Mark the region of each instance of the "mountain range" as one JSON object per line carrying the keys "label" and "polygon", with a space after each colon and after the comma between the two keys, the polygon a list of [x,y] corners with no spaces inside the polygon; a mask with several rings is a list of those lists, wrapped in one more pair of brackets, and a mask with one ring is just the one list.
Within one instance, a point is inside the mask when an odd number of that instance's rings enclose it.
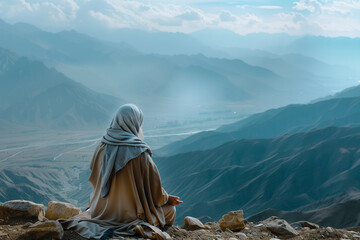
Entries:
{"label": "mountain range", "polygon": [[[175,154],[184,152],[209,149],[220,145],[224,143],[235,139],[250,138],[271,138],[287,134],[306,131],[317,128],[322,128],[328,126],[359,126],[360,122],[360,85],[343,91],[326,100],[320,101],[314,103],[289,105],[281,108],[271,109],[267,111],[255,114],[234,123],[222,126],[214,131],[201,132],[191,136],[183,140],[171,143],[155,152],[160,155],[164,155]],[[349,93],[351,97],[341,97],[344,96],[349,96]]]}
{"label": "mountain range", "polygon": [[222,213],[235,209],[243,209],[248,216],[269,208],[285,210],[294,210],[307,205],[311,209],[326,207],[332,203],[349,200],[348,191],[359,192],[359,152],[360,128],[348,127],[338,128],[334,126],[310,131],[268,139],[246,139],[231,141],[212,149],[201,151],[196,151],[155,159],[161,173],[165,188],[169,193],[181,196],[185,203],[179,206],[179,219],[190,214],[196,217],[205,217],[213,219],[219,219]]}
{"label": "mountain range", "polygon": [[[159,168],[165,189],[171,194],[178,195],[185,201],[178,208],[178,220],[189,214],[204,219],[219,219],[224,212],[242,208],[248,216],[261,212],[257,217],[264,217],[271,213],[295,219],[294,214],[322,223],[342,209],[357,203],[359,192],[360,89],[359,85],[332,95],[333,91],[358,81],[359,74],[353,67],[358,61],[358,39],[256,34],[243,37],[226,31],[230,44],[211,39],[206,43],[207,37],[217,31],[200,32],[191,34],[154,33],[126,30],[99,39],[73,31],[50,33],[25,23],[11,24],[0,21],[0,131],[45,129],[54,130],[104,129],[114,111],[125,99],[141,105],[156,124],[174,119],[205,121],[209,116],[197,120],[198,114],[206,111],[223,113],[229,110],[235,116],[252,115],[231,124],[221,126],[214,131],[205,131],[157,150],[154,159]],[[25,198],[43,203],[53,199],[74,202],[85,208],[91,189],[87,181],[90,150],[89,140],[75,144],[62,144],[40,148],[34,144],[27,153],[12,147],[1,151],[0,200]],[[340,227],[349,226],[349,221],[332,222]],[[310,101],[314,98],[318,100],[305,104],[286,104]],[[334,52],[340,59],[328,58]],[[230,48],[218,50],[224,43]],[[352,220],[358,224],[359,218],[354,216]]]}
{"label": "mountain range", "polygon": [[257,51],[267,55],[272,54],[299,54],[314,58],[327,63],[347,66],[356,69],[360,61],[360,57],[359,38],[313,36],[309,35],[303,36],[293,36],[281,33],[280,34],[257,33],[245,35],[239,35],[229,30],[219,29],[205,29],[187,34],[181,33],[157,32],[144,31],[124,28],[115,30],[104,30],[101,34],[93,32],[92,36],[100,38],[105,41],[110,41],[119,44],[126,44],[142,52],[149,54],[176,55],[186,54],[185,55],[203,54],[207,56],[219,58],[237,58],[243,59],[245,53]]}
{"label": "mountain range", "polygon": [[[360,74],[345,66],[331,64],[297,54],[280,55],[264,50],[252,50],[245,44],[239,48],[248,48],[235,58],[213,53],[220,51],[215,47],[206,45],[205,38],[196,37],[196,34],[168,33],[155,33],[125,29],[113,32],[111,37],[106,34],[96,35],[102,40],[74,31],[64,31],[56,33],[47,32],[25,23],[9,24],[0,20],[0,47],[7,49],[18,55],[43,62],[47,67],[53,67],[70,78],[94,90],[128,100],[141,106],[148,114],[150,119],[156,118],[160,115],[162,119],[186,121],[185,117],[199,112],[227,110],[242,115],[249,114],[292,103],[304,102],[331,94],[334,89],[336,90],[353,85]],[[256,43],[255,38],[263,39],[263,36],[246,36],[235,35],[233,39],[253,39],[245,41]],[[285,38],[294,39],[286,35]],[[270,39],[279,39],[274,36]]]}
{"label": "mountain range", "polygon": [[1,105],[0,118],[3,122],[1,129],[6,130],[7,126],[15,124],[35,129],[79,129],[95,127],[103,127],[108,123],[111,116],[116,109],[123,100],[107,95],[98,93],[70,79],[63,74],[52,68],[49,68],[39,61],[31,60],[25,57],[19,57],[9,51],[4,49],[0,49],[0,83],[2,87],[0,89],[0,99]]}

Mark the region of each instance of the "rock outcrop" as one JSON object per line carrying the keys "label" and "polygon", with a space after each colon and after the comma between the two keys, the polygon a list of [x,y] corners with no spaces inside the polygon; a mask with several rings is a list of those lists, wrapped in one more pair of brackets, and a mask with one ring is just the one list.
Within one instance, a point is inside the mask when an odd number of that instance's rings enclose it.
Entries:
{"label": "rock outcrop", "polygon": [[316,224],[306,221],[302,221],[300,222],[299,222],[302,228],[303,227],[308,227],[310,229],[316,229],[320,228],[320,226]]}
{"label": "rock outcrop", "polygon": [[43,222],[39,221],[34,224],[30,225],[22,235],[23,239],[51,239],[58,240],[63,239],[64,233],[64,231],[61,225],[58,221],[45,221]]}
{"label": "rock outcrop", "polygon": [[77,215],[81,213],[81,209],[77,207],[72,204],[63,202],[54,201],[50,201],[48,204],[46,212],[45,217],[50,220],[67,219]]}
{"label": "rock outcrop", "polygon": [[280,219],[276,217],[271,217],[265,220],[264,219],[264,224],[266,227],[268,229],[273,233],[284,238],[290,238],[299,235],[299,234],[293,227],[292,228],[288,222],[282,219]]}
{"label": "rock outcrop", "polygon": [[43,220],[45,213],[44,205],[25,200],[11,200],[13,201],[8,201],[0,205],[0,219],[9,220],[18,219],[16,218],[25,219],[30,219]]}
{"label": "rock outcrop", "polygon": [[192,230],[204,229],[205,227],[202,222],[198,219],[193,217],[188,216],[184,218],[184,224],[183,228],[187,230],[194,231]]}
{"label": "rock outcrop", "polygon": [[[167,228],[165,233],[175,240],[193,239],[212,240],[278,240],[288,238],[295,240],[316,240],[320,239],[337,240],[360,240],[360,232],[328,227],[321,227],[316,224],[304,221],[298,222],[292,226],[284,220],[277,217],[271,217],[265,220],[256,222],[246,222],[243,218],[243,211],[239,210],[226,213],[219,222],[209,222],[203,223],[196,218],[188,216],[184,220],[184,226],[172,226]],[[40,239],[69,240],[87,240],[75,232],[63,229],[58,220],[47,220],[44,216],[43,205],[21,200],[7,202],[1,205],[0,212],[0,240]],[[52,202],[47,206],[58,206],[49,208],[49,214],[61,218],[69,217],[77,211],[75,206],[59,202]],[[18,213],[17,217],[21,216],[20,220],[9,216],[12,210]],[[59,216],[62,214],[56,212],[64,208],[67,216]],[[128,239],[138,239],[135,237],[125,238]],[[75,209],[74,212],[68,209]]]}
{"label": "rock outcrop", "polygon": [[232,211],[224,215],[223,216],[219,221],[220,227],[223,231],[227,229],[231,230],[232,231],[237,231],[241,230],[245,228],[245,224],[243,216],[243,210],[240,210],[236,211]]}

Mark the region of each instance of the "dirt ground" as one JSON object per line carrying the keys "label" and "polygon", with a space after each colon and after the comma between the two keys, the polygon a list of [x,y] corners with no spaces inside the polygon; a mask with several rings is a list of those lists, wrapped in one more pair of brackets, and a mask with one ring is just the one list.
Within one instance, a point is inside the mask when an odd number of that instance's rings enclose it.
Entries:
{"label": "dirt ground", "polygon": [[[188,231],[179,226],[172,226],[167,228],[166,231],[174,240],[231,240],[243,240],[247,239],[252,240],[270,240],[281,239],[280,237],[270,232],[265,226],[260,223],[254,223],[250,222],[245,224],[245,229],[238,232],[233,232],[229,230],[223,231],[220,228],[218,222],[210,222],[205,224],[205,229],[203,229],[192,231]],[[360,240],[360,233],[353,230],[360,230],[355,228],[351,230],[327,228],[312,229],[306,228],[295,229],[299,232],[299,235],[288,239],[297,240],[317,240],[321,239],[338,240],[344,240],[349,239],[356,240]],[[8,222],[0,221],[0,240],[23,240],[22,234],[26,229],[26,225],[31,224],[25,221],[17,220],[18,221]],[[73,231],[65,231],[63,240],[85,240],[85,239]],[[129,239],[142,239],[140,238],[126,238]]]}

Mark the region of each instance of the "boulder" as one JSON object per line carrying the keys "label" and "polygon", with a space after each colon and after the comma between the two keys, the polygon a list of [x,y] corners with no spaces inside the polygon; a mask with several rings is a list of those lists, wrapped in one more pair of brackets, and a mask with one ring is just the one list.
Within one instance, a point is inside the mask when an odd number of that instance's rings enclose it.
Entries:
{"label": "boulder", "polygon": [[22,219],[28,219],[43,220],[45,213],[44,205],[25,200],[13,200],[1,204],[0,207],[0,219],[8,220],[21,218]]}
{"label": "boulder", "polygon": [[299,222],[301,226],[301,227],[305,228],[303,227],[307,227],[311,229],[316,229],[320,228],[319,225],[306,221],[303,221]]}
{"label": "boulder", "polygon": [[271,231],[273,233],[284,238],[288,238],[293,237],[299,235],[299,233],[292,227],[290,225],[287,221],[278,218],[273,216],[263,221],[263,222],[267,229]]}
{"label": "boulder", "polygon": [[205,227],[201,221],[196,218],[188,216],[184,218],[184,224],[183,228],[184,228],[191,231],[199,229],[204,229]]}
{"label": "boulder", "polygon": [[63,202],[54,201],[50,201],[48,204],[45,217],[50,220],[67,219],[77,215],[81,213],[81,212],[80,208],[77,207],[72,204]]}
{"label": "boulder", "polygon": [[245,228],[245,224],[243,216],[243,210],[240,210],[236,211],[231,211],[228,213],[222,216],[222,217],[219,221],[220,228],[224,231],[227,229],[228,229],[232,231],[239,231]]}
{"label": "boulder", "polygon": [[28,227],[25,232],[22,236],[22,239],[54,239],[59,240],[57,239],[62,239],[64,235],[64,231],[61,225],[58,221],[53,221],[52,220],[48,221],[40,222],[40,221],[33,224]]}

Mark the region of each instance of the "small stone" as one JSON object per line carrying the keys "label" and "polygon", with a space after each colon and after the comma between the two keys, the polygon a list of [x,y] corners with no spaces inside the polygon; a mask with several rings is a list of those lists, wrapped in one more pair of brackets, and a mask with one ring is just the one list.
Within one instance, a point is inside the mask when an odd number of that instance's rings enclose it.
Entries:
{"label": "small stone", "polygon": [[326,227],[326,230],[331,233],[335,232],[333,231],[335,230],[331,227]]}
{"label": "small stone", "polygon": [[23,238],[26,239],[62,239],[64,234],[64,231],[61,225],[58,221],[46,221],[44,222],[37,222],[34,224],[28,227],[27,231],[24,233]]}
{"label": "small stone", "polygon": [[347,234],[346,236],[345,232],[342,237],[347,238],[349,238]]}
{"label": "small stone", "polygon": [[41,220],[43,219],[45,214],[44,205],[42,204],[37,204],[33,202],[25,200],[13,200],[4,203],[0,205],[0,218],[6,220],[19,218],[24,219],[32,219]]}
{"label": "small stone", "polygon": [[204,229],[205,227],[202,222],[198,219],[193,217],[188,216],[184,218],[184,223],[185,223],[183,227],[184,228],[191,231],[199,229]]}
{"label": "small stone", "polygon": [[207,233],[206,230],[202,229],[197,229],[199,230],[195,230],[196,233],[203,234]]}
{"label": "small stone", "polygon": [[360,238],[360,235],[356,234],[355,234],[353,235],[351,236],[355,238]]}
{"label": "small stone", "polygon": [[273,216],[263,221],[266,227],[273,233],[277,235],[279,235],[285,238],[288,237],[293,237],[299,235],[299,234],[294,228],[289,225],[287,221],[278,218]]}
{"label": "small stone", "polygon": [[0,231],[0,237],[4,237],[9,235],[8,234],[4,232]]}
{"label": "small stone", "polygon": [[81,212],[80,208],[77,207],[72,204],[63,202],[54,201],[50,201],[48,204],[45,217],[50,220],[67,219],[77,215],[81,213]]}
{"label": "small stone", "polygon": [[227,229],[234,231],[239,231],[245,228],[245,225],[243,215],[243,210],[240,210],[236,211],[232,211],[224,215],[223,216],[219,221],[220,228],[224,231]]}
{"label": "small stone", "polygon": [[272,238],[269,240],[281,240],[277,238],[276,238]]}
{"label": "small stone", "polygon": [[229,240],[239,240],[236,238],[230,237]]}
{"label": "small stone", "polygon": [[247,235],[241,232],[234,234],[242,240],[247,240],[248,239]]}
{"label": "small stone", "polygon": [[300,224],[302,227],[307,227],[311,229],[316,229],[320,228],[319,225],[306,221],[301,221]]}
{"label": "small stone", "polygon": [[255,227],[257,228],[263,226],[264,224],[261,223],[254,226]]}
{"label": "small stone", "polygon": [[243,232],[239,232],[234,234],[237,236],[243,237],[247,237],[246,234],[242,233]]}

